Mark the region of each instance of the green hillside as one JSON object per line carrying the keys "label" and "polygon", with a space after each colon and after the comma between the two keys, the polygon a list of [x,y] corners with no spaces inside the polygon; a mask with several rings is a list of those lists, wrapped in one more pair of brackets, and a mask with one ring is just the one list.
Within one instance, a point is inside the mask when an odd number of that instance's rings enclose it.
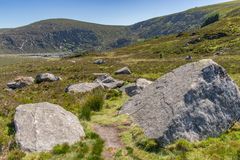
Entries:
{"label": "green hillside", "polygon": [[63,52],[74,52],[79,53],[95,51],[104,51],[110,49],[123,47],[140,41],[163,35],[169,35],[197,29],[201,27],[208,17],[214,14],[218,14],[221,19],[239,15],[240,1],[229,2],[210,6],[191,9],[183,12],[151,19],[129,26],[112,26],[89,23],[66,19],[53,19],[37,22],[29,25],[14,29],[0,30],[0,41],[2,42],[0,45],[0,53],[30,53]]}

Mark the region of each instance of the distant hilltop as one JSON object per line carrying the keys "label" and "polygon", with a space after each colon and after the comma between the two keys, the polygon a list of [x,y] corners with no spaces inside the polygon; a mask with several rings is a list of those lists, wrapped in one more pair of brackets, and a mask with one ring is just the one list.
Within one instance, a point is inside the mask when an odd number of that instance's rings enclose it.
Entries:
{"label": "distant hilltop", "polygon": [[26,26],[12,29],[0,29],[0,54],[13,53],[41,53],[66,52],[83,53],[91,51],[97,51],[97,52],[126,46],[142,40],[153,38],[157,36],[175,34],[199,28],[205,23],[209,16],[215,14],[219,14],[219,19],[231,16],[236,16],[240,15],[240,1],[234,1],[230,2],[214,5],[191,9],[186,11],[170,15],[155,18],[141,22],[128,26],[113,26],[90,23],[67,19],[52,19],[40,21]]}

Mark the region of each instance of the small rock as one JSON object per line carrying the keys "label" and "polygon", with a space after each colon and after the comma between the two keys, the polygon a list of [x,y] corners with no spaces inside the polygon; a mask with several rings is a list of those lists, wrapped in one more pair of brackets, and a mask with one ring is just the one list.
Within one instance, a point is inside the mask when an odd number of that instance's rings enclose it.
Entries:
{"label": "small rock", "polygon": [[102,59],[97,59],[99,60],[95,60],[94,63],[95,64],[96,64],[100,65],[105,63],[106,62]]}
{"label": "small rock", "polygon": [[202,38],[201,37],[198,37],[194,38],[187,42],[187,44],[196,44],[202,41]]}
{"label": "small rock", "polygon": [[65,93],[66,92],[82,93],[89,92],[97,88],[99,88],[102,86],[98,83],[80,83],[78,84],[74,84],[69,86],[65,89]]}
{"label": "small rock", "polygon": [[205,39],[211,40],[218,39],[224,37],[228,36],[227,35],[226,33],[218,32],[220,33],[212,34],[206,34],[202,37]]}
{"label": "small rock", "polygon": [[98,83],[105,88],[112,89],[122,87],[124,83],[124,81],[114,79],[114,78],[108,75],[101,75],[103,76],[99,76],[95,81],[97,83]]}
{"label": "small rock", "polygon": [[129,84],[120,88],[121,91],[125,93],[129,96],[132,97],[140,93],[141,91],[141,89],[135,84],[137,83],[133,83]]}
{"label": "small rock", "polygon": [[102,81],[107,78],[111,76],[110,75],[106,73],[94,73],[94,75],[96,78],[95,82],[96,81],[97,82]]}
{"label": "small rock", "polygon": [[192,60],[192,56],[188,55],[190,56],[186,56],[185,59],[187,61],[191,61]]}
{"label": "small rock", "polygon": [[48,82],[52,82],[61,80],[61,78],[60,77],[56,77],[55,75],[48,73],[41,73],[43,74],[38,74],[36,77],[35,82],[37,83]]}
{"label": "small rock", "polygon": [[140,93],[141,91],[149,85],[153,83],[153,82],[142,78],[138,78],[140,79],[137,79],[136,83],[129,84],[125,86],[121,87],[120,91],[121,89],[121,91],[126,93],[127,95],[131,97],[136,95]]}
{"label": "small rock", "polygon": [[115,74],[131,74],[131,72],[129,68],[127,67],[123,67],[125,68],[120,69],[115,72]]}
{"label": "small rock", "polygon": [[97,78],[104,76],[109,76],[109,74],[107,73],[93,73],[94,77]]}
{"label": "small rock", "polygon": [[32,77],[24,77],[20,76],[22,77],[18,77],[12,82],[7,83],[7,87],[14,90],[17,89],[23,88],[34,83],[34,78]]}
{"label": "small rock", "polygon": [[177,34],[176,37],[179,38],[177,37],[182,37],[184,34],[181,32]]}
{"label": "small rock", "polygon": [[225,52],[221,51],[218,51],[214,53],[215,56],[219,56],[223,54]]}
{"label": "small rock", "polygon": [[81,140],[81,137],[84,137],[85,135],[83,128],[80,123],[77,117],[71,113],[65,110],[61,107],[57,105],[44,102],[45,103],[29,104],[21,105],[17,107],[16,112],[14,118],[14,122],[16,130],[16,141],[20,146],[23,151],[36,152],[48,151],[52,149],[55,145],[60,144],[67,143],[71,145]]}

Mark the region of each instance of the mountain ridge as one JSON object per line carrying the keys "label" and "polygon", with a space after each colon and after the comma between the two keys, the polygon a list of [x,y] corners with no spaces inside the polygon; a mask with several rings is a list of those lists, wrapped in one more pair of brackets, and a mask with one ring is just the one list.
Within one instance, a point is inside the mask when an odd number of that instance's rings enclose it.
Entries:
{"label": "mountain ridge", "polygon": [[237,15],[240,7],[240,1],[237,0],[209,6],[193,8],[182,12],[172,14],[165,16],[157,17],[128,26],[114,25],[106,25],[61,18],[44,20],[32,23],[28,25],[16,28],[0,30],[0,53],[36,53],[69,52],[82,53],[92,51],[99,52],[115,48],[123,47],[146,39],[150,39],[159,36],[173,34],[178,34],[178,33],[196,29],[200,27],[208,15],[215,13],[220,13],[221,18],[232,12]]}

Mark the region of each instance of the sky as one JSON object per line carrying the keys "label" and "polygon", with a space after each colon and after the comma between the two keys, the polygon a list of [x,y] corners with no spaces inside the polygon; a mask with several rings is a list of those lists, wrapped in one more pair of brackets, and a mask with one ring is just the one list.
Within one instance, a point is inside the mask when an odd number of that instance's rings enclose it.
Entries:
{"label": "sky", "polygon": [[41,20],[52,18],[66,18],[71,19],[102,24],[115,25],[128,25],[132,24],[155,17],[161,16],[186,10],[195,7],[219,3],[224,2],[230,0],[0,0],[0,28],[12,28],[21,26],[25,25]]}

